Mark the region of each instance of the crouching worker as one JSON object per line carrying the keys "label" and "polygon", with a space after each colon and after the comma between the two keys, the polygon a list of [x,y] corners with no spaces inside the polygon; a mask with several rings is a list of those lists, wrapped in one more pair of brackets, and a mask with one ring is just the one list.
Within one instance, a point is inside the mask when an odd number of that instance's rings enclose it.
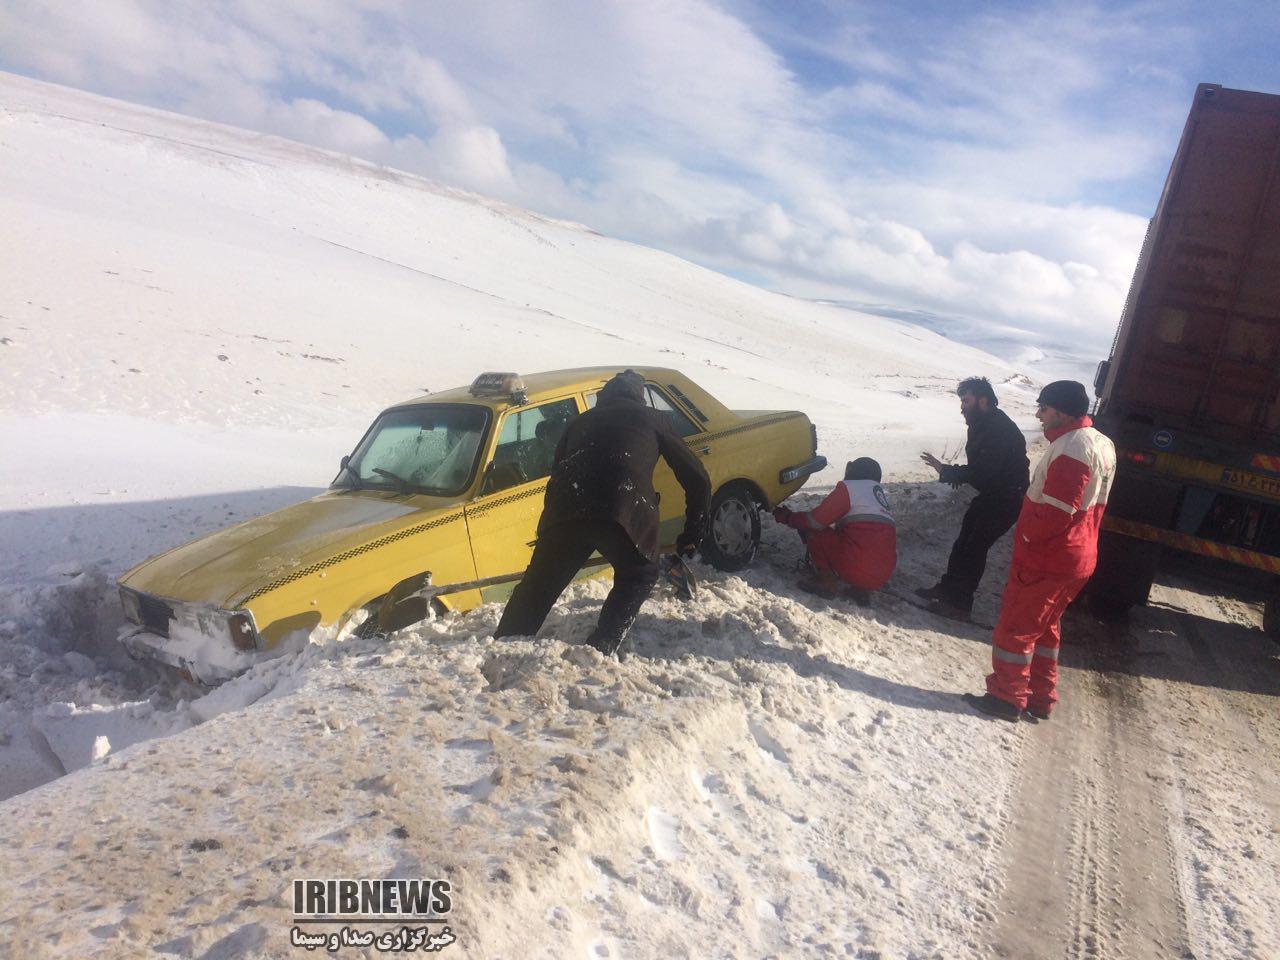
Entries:
{"label": "crouching worker", "polygon": [[652,477],[659,455],[667,461],[684,490],[686,505],[684,529],[675,542],[678,553],[691,552],[702,539],[710,491],[709,477],[696,456],[675,433],[664,413],[645,405],[643,377],[630,369],[613,377],[601,390],[596,407],[571,421],[556,446],[531,562],[504,610],[493,636],[532,635],[539,630],[555,601],[595,550],[613,566],[614,582],[589,643],[608,656],[616,651],[658,578],[659,510]]}
{"label": "crouching worker", "polygon": [[774,516],[777,521],[797,529],[808,550],[815,572],[799,584],[802,589],[831,599],[846,584],[854,600],[863,605],[869,604],[871,592],[883,586],[889,579],[896,565],[896,528],[887,497],[881,485],[881,466],[873,459],[864,457],[847,463],[844,480],[813,511],[792,511],[782,505],[775,509]]}

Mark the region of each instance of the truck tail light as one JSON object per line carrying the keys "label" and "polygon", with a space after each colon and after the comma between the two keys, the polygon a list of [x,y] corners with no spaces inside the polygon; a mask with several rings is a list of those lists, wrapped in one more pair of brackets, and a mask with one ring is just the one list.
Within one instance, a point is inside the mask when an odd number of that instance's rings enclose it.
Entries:
{"label": "truck tail light", "polygon": [[1120,453],[1121,458],[1137,466],[1146,467],[1154,466],[1156,462],[1156,455],[1146,451],[1135,451],[1125,450]]}

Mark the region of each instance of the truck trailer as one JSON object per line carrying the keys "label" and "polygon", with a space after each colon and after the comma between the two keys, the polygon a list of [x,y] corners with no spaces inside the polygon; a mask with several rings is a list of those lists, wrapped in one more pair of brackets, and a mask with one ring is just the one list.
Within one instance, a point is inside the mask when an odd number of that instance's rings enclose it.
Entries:
{"label": "truck trailer", "polygon": [[1097,569],[1087,591],[1094,610],[1107,618],[1147,601],[1161,550],[1187,551],[1230,564],[1265,597],[1264,630],[1280,638],[1280,96],[1200,84],[1154,215],[1150,222],[1109,358],[1100,363],[1095,381],[1096,425],[1117,445],[1117,472],[1104,521]]}

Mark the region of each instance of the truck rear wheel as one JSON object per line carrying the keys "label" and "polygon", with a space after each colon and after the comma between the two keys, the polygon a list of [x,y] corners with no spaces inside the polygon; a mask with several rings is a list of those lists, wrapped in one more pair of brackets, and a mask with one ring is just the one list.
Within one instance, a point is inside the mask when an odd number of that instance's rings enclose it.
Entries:
{"label": "truck rear wheel", "polygon": [[1132,607],[1146,604],[1152,587],[1160,553],[1159,544],[1126,536],[1109,531],[1102,531],[1099,540],[1097,566],[1085,590],[1089,611],[1103,622],[1113,622],[1122,619]]}
{"label": "truck rear wheel", "polygon": [[[1273,593],[1265,602],[1263,614],[1263,629],[1267,636],[1280,643],[1280,592]],[[1280,591],[1280,584],[1272,588]]]}
{"label": "truck rear wheel", "polygon": [[720,570],[732,572],[745,568],[754,558],[760,542],[761,528],[757,504],[751,492],[742,483],[731,483],[721,488],[714,496],[710,505],[708,531],[700,546],[700,552],[705,559]]}

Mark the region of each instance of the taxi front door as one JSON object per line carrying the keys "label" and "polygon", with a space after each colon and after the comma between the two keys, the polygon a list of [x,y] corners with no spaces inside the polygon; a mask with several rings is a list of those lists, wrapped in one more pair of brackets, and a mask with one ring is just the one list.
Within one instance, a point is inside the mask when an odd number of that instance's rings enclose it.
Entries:
{"label": "taxi front door", "polygon": [[[527,567],[531,556],[556,443],[570,422],[579,412],[577,399],[572,397],[531,407],[510,409],[504,414],[490,460],[486,466],[480,495],[465,508],[477,578],[521,574]],[[514,581],[481,589],[483,602],[504,601],[514,588]]]}

